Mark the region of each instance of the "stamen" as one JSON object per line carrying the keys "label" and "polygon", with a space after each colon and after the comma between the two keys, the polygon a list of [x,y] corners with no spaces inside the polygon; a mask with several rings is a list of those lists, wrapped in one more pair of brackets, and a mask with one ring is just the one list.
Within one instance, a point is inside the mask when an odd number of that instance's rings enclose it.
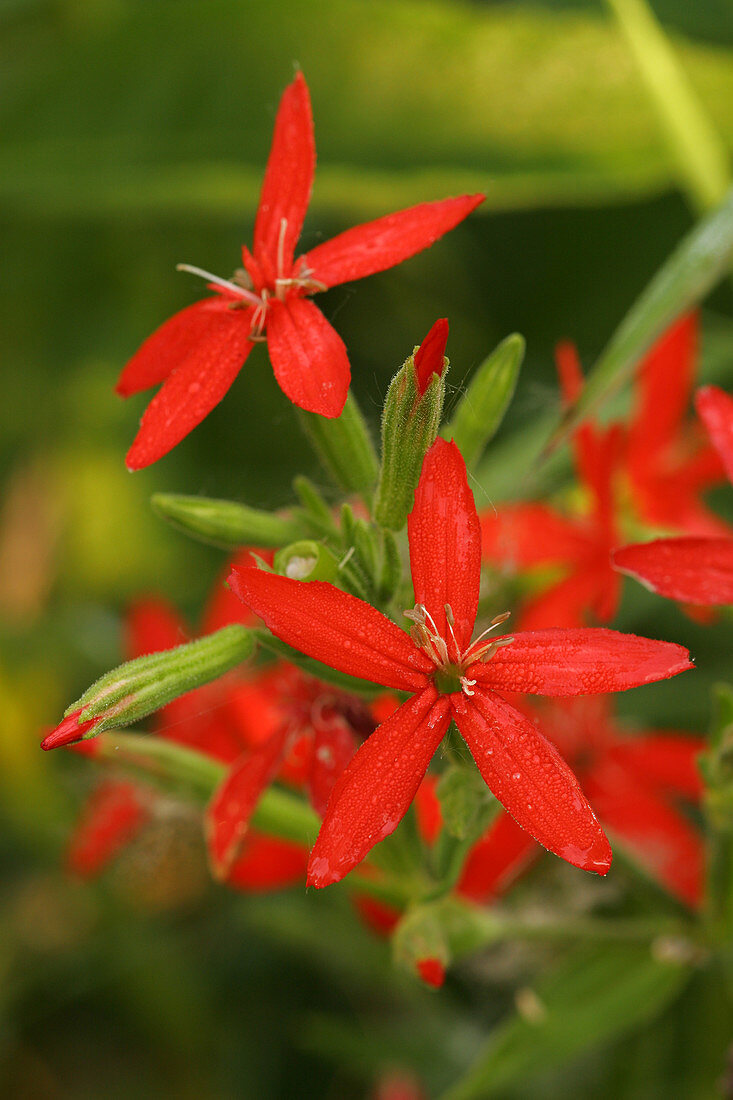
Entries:
{"label": "stamen", "polygon": [[176,265],[176,271],[183,271],[193,274],[233,292],[251,304],[257,306],[261,306],[261,299],[254,294],[233,282],[228,280],[223,279],[213,274],[193,265],[180,263]]}
{"label": "stamen", "polygon": [[510,645],[515,641],[514,637],[509,637],[486,644],[473,653],[473,647],[466,653],[465,658],[474,661],[487,661],[491,659],[500,648]]}
{"label": "stamen", "polygon": [[286,218],[281,218],[277,249],[277,265],[278,280],[279,282],[283,275],[284,255],[284,241],[288,223]]}

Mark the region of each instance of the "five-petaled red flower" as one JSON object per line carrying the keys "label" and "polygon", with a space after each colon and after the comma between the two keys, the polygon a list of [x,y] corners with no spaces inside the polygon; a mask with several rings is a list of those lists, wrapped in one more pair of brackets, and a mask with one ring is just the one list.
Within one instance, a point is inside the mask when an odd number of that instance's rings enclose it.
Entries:
{"label": "five-petaled red flower", "polygon": [[228,583],[278,637],[314,658],[345,672],[413,695],[366,740],[335,785],[309,864],[309,884],[324,886],[341,879],[381,840],[394,830],[409,807],[437,747],[454,719],[488,785],[518,823],[549,849],[579,867],[606,874],[611,862],[611,848],[569,767],[533,724],[502,697],[501,691],[563,696],[612,692],[662,679],[692,667],[686,650],[676,645],[601,629],[543,630],[490,640],[483,635],[471,642],[478,606],[481,565],[480,526],[463,459],[455,445],[438,439],[426,456],[408,525],[415,605],[410,636],[370,605],[324,582],[301,582],[251,567],[234,569]]}
{"label": "five-petaled red flower", "polygon": [[129,469],[139,469],[161,458],[201,422],[224,397],[256,342],[266,338],[276,380],[288,398],[303,409],[332,418],[342,413],[350,380],[350,369],[344,342],[310,299],[311,294],[388,269],[426,248],[465,218],[485,197],[480,194],[424,203],[351,229],[296,258],[295,252],[310,198],[316,158],[310,99],[305,77],[299,72],[281,100],[255,224],[253,252],[243,247],[243,268],[228,282],[195,268],[187,268],[208,278],[216,297],[194,303],[163,324],[143,345],[126,366],[116,387],[124,397],[164,383],[144,414],[139,432],[126,458]]}
{"label": "five-petaled red flower", "polygon": [[[733,604],[733,538],[717,537],[697,536],[662,539],[626,546],[616,551],[613,556],[613,563],[618,570],[633,577],[658,594],[669,598],[707,606]],[[729,478],[733,484],[733,398],[717,387],[707,386],[696,392],[696,408],[722,461]]]}

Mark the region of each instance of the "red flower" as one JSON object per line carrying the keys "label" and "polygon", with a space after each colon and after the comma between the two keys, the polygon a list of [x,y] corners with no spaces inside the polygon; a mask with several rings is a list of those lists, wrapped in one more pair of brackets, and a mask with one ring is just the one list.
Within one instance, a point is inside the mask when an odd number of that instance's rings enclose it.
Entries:
{"label": "red flower", "polygon": [[719,454],[701,438],[697,425],[686,423],[686,412],[692,396],[698,340],[698,319],[696,314],[688,314],[670,327],[641,363],[637,376],[637,403],[629,429],[627,467],[633,498],[641,518],[650,525],[679,531],[692,536],[723,536],[731,530],[700,501],[700,493],[725,479],[725,473]]}
{"label": "red flower", "polygon": [[[618,570],[631,576],[653,591],[668,598],[705,606],[733,604],[733,539],[721,537],[688,537],[655,540],[647,543],[630,545],[617,550],[613,556],[613,564]],[[708,386],[699,390],[696,396],[696,408],[728,473],[729,478],[733,483],[733,399],[717,387]]]}
{"label": "red flower", "polygon": [[415,354],[414,363],[419,393],[424,395],[434,374],[442,377],[445,366],[445,352],[449,331],[449,326],[446,318],[436,320]]}
{"label": "red flower", "polygon": [[[610,838],[629,853],[646,872],[689,906],[700,905],[704,874],[704,846],[700,835],[676,804],[680,801],[698,802],[702,788],[695,761],[706,745],[704,740],[673,731],[652,731],[630,735],[614,721],[609,698],[602,697],[553,701],[527,711],[573,767]],[[500,894],[536,854],[536,845],[508,816],[503,814],[470,852],[457,891],[478,902],[486,902]]]}
{"label": "red flower", "polygon": [[[572,627],[583,625],[589,611],[598,622],[610,622],[615,615],[620,597],[620,579],[611,566],[610,555],[618,540],[615,518],[616,507],[614,481],[619,469],[623,451],[622,429],[618,425],[605,429],[586,423],[573,434],[573,447],[577,479],[589,498],[588,515],[567,517],[540,502],[502,506],[481,515],[483,558],[489,562],[526,569],[536,566],[558,565],[566,571],[564,577],[525,604],[520,622],[523,629],[543,628],[550,622],[557,626]],[[569,404],[576,399],[584,383],[575,348],[565,342],[557,347],[556,356],[565,401]]]}
{"label": "red flower", "polygon": [[161,326],[142,346],[123,371],[116,389],[124,397],[164,382],[143,416],[140,429],[126,460],[129,469],[139,469],[159,459],[186,436],[223,399],[257,340],[266,339],[276,380],[287,397],[300,407],[333,419],[342,412],[351,376],[345,345],[309,295],[389,268],[425,249],[466,217],[485,197],[476,195],[422,204],[353,228],[295,259],[295,250],[310,198],[315,165],[315,148],[309,91],[300,72],[281,99],[255,224],[253,251],[243,248],[243,266],[230,283],[193,267],[187,269],[204,276],[218,296],[192,304]]}
{"label": "red flower", "polygon": [[[301,582],[251,567],[234,569],[229,584],[279,638],[332,667],[413,695],[364,742],[334,787],[309,864],[309,883],[320,887],[341,879],[381,840],[395,829],[411,802],[434,753],[454,718],[487,784],[516,820],[545,846],[577,866],[606,874],[611,860],[610,847],[571,770],[530,721],[503,698],[500,692],[570,695],[616,691],[665,678],[692,667],[686,651],[680,646],[600,629],[546,630],[489,640],[483,635],[470,642],[477,613],[481,564],[480,527],[463,460],[455,445],[438,439],[427,454],[407,525],[415,596],[411,637],[370,605],[324,582]],[[498,615],[492,627],[506,619]]]}

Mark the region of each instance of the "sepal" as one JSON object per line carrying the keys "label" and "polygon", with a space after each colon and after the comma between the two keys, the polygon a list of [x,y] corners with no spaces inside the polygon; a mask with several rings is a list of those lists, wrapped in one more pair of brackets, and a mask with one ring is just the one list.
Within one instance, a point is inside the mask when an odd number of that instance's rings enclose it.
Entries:
{"label": "sepal", "polygon": [[[92,727],[95,734],[132,723],[163,707],[176,698],[221,676],[249,657],[254,650],[254,638],[250,631],[238,624],[232,624],[192,642],[167,650],[150,654],[125,663],[101,677],[66,712],[67,717],[76,716],[80,727],[94,719],[101,719]],[[93,730],[88,726],[88,736]]]}
{"label": "sepal", "polygon": [[443,408],[448,360],[443,357],[443,370],[440,374],[432,370],[424,390],[415,365],[415,360],[421,349],[417,347],[390,383],[385,402],[382,421],[382,460],[374,510],[374,518],[383,527],[396,531],[402,528],[411,509],[424,458],[437,436]]}

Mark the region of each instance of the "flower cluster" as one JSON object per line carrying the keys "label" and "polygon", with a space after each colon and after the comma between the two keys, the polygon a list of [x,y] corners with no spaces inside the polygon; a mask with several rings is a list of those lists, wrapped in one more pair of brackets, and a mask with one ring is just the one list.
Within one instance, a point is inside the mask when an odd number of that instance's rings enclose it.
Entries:
{"label": "flower cluster", "polygon": [[[197,800],[212,875],[236,889],[274,889],[302,882],[322,888],[350,876],[359,910],[374,927],[406,926],[421,904],[450,895],[467,905],[488,904],[507,889],[543,847],[577,868],[606,875],[612,865],[610,838],[637,868],[691,908],[701,903],[705,861],[702,835],[686,811],[704,795],[695,762],[703,742],[678,730],[634,730],[614,717],[609,695],[670,678],[694,667],[682,645],[609,629],[619,610],[623,572],[659,593],[689,604],[733,603],[733,537],[703,501],[702,491],[733,474],[733,399],[715,387],[699,388],[694,401],[711,443],[686,412],[694,387],[697,317],[684,315],[638,364],[635,407],[629,423],[582,422],[570,440],[577,487],[561,501],[512,501],[477,512],[469,469],[494,432],[511,397],[523,349],[521,337],[507,339],[477,373],[451,423],[442,426],[449,322],[441,317],[395,375],[384,401],[381,456],[349,390],[350,368],[344,343],[311,299],[314,294],[396,265],[427,247],[465,218],[483,198],[473,195],[421,204],[355,228],[296,257],[314,175],[315,149],[308,87],[300,73],[281,98],[250,249],[230,281],[183,264],[206,279],[213,296],[182,310],[148,339],[124,369],[117,390],[125,396],[160,384],[126,460],[131,469],[148,466],[182,440],[221,400],[257,342],[266,341],[276,378],[287,398],[309,413],[308,437],[347,497],[338,511],[303,477],[293,482],[299,503],[280,516],[230,502],[161,498],[161,511],[190,533],[237,548],[194,640],[178,615],[159,599],[144,599],[129,612],[125,664],[97,680],[44,739],[43,748],[70,746],[102,765],[123,764],[130,774],[105,779],[88,800],[71,842],[68,863],[79,875],[95,875],[156,818],[163,797],[149,779],[168,780],[175,796]],[[450,953],[435,931],[417,933],[409,956],[426,984],[441,985]],[[556,352],[563,399],[570,408],[583,391],[584,379],[574,347],[562,343]],[[119,733],[119,728],[156,713],[147,739]],[[502,588],[518,597],[510,613],[499,601]],[[643,532],[652,541],[623,545]]]}

